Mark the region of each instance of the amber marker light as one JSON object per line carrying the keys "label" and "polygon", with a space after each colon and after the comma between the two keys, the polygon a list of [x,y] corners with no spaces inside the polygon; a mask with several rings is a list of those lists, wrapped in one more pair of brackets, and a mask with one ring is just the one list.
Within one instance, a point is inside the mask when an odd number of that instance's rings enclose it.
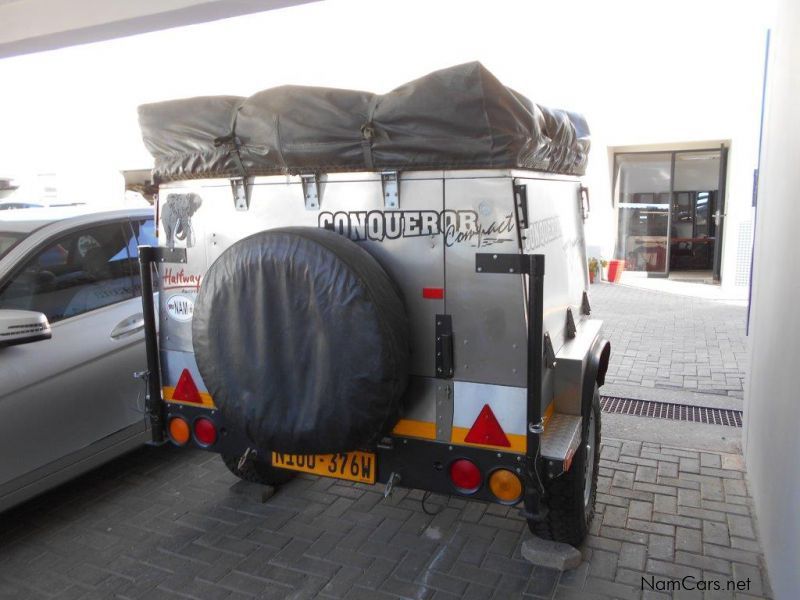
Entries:
{"label": "amber marker light", "polygon": [[506,469],[497,469],[489,476],[489,487],[492,493],[501,501],[507,503],[513,503],[519,500],[522,494],[522,484],[519,477],[511,471]]}
{"label": "amber marker light", "polygon": [[171,440],[177,445],[182,446],[188,442],[190,438],[190,430],[189,425],[186,420],[181,417],[172,417],[169,422],[169,432]]}

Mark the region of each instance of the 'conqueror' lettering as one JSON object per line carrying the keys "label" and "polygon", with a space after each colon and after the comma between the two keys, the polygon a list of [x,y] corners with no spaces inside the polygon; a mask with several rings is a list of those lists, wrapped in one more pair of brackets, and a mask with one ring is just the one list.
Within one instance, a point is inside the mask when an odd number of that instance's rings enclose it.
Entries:
{"label": "'conqueror' lettering", "polygon": [[417,211],[376,211],[320,212],[317,226],[334,231],[355,241],[380,241],[397,239],[403,237],[419,237],[444,234],[446,244],[469,242],[479,246],[504,241],[510,241],[514,238],[501,238],[499,235],[512,232],[515,224],[511,214],[493,222],[487,226],[483,226],[479,221],[477,212],[471,210]]}

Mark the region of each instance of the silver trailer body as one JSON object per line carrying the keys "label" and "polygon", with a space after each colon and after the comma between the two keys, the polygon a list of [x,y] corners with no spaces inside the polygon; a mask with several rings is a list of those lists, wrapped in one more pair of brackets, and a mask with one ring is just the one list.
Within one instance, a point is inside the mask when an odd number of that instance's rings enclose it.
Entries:
{"label": "silver trailer body", "polygon": [[[397,436],[471,447],[465,438],[485,405],[489,406],[512,445],[502,451],[524,455],[531,429],[543,425],[541,452],[554,476],[567,469],[580,441],[587,376],[601,379],[606,367],[589,364],[601,338],[601,322],[589,317],[587,264],[583,228],[585,213],[581,184],[576,177],[510,169],[339,173],[320,176],[265,176],[246,180],[206,179],[169,182],[159,187],[159,246],[185,250],[185,263],[162,258],[159,267],[159,350],[162,395],[169,408],[183,403],[173,395],[184,370],[189,370],[207,409],[215,407],[194,361],[191,320],[194,301],[208,267],[234,242],[260,231],[287,226],[325,227],[353,240],[374,256],[401,290],[412,327],[411,378],[403,415],[393,431]],[[529,274],[493,272],[476,267],[476,260],[533,255],[544,255],[542,323],[541,423],[530,423],[527,401]],[[441,346],[442,333],[451,334],[452,349]],[[452,377],[442,377],[441,368],[452,369]],[[450,316],[447,324],[437,317]]]}

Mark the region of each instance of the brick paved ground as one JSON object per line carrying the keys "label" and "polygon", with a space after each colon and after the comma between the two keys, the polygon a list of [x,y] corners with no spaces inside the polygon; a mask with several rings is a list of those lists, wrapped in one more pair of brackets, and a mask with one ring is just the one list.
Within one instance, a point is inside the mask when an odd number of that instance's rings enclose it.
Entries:
{"label": "brick paved ground", "polygon": [[612,343],[612,355],[606,382],[659,388],[680,389],[704,393],[742,397],[744,376],[747,365],[745,336],[746,308],[730,302],[706,299],[603,283],[591,285],[592,315],[604,320],[606,333]]}
{"label": "brick paved ground", "polygon": [[[215,455],[193,450],[144,448],[0,516],[0,598],[180,598],[214,599],[279,598],[415,599],[486,598],[669,598],[641,590],[641,576],[750,580],[750,593],[737,598],[768,597],[741,456],[662,447],[658,444],[606,440],[602,452],[597,513],[585,551],[586,563],[564,574],[531,565],[520,558],[520,544],[529,534],[514,508],[433,496],[427,506],[441,510],[435,517],[422,512],[420,492],[401,490],[384,502],[380,489],[308,477],[297,478],[265,503],[230,490],[235,481]],[[675,598],[731,598],[732,594],[691,594]]]}

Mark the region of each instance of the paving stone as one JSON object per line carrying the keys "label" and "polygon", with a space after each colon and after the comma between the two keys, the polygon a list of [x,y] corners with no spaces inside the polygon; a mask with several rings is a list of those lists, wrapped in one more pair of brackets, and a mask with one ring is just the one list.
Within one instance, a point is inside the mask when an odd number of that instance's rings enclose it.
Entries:
{"label": "paving stone", "polygon": [[[648,521],[652,519],[653,505],[652,503],[635,500],[632,500],[629,505],[628,514],[630,518],[633,518]],[[612,525],[614,523],[608,523]]]}
{"label": "paving stone", "polygon": [[612,488],[624,488],[630,489],[633,487],[634,477],[633,473],[617,470],[615,473],[611,483]]}
{"label": "paving stone", "polygon": [[695,490],[679,489],[677,495],[677,504],[683,506],[700,507],[700,501],[701,497],[699,492]]}
{"label": "paving stone", "polygon": [[629,518],[627,525],[628,529],[648,533],[652,533],[667,536],[674,536],[675,531],[675,527],[671,525],[662,523],[638,520],[638,519]]}
{"label": "paving stone", "polygon": [[701,532],[696,529],[692,529],[684,527],[677,527],[676,530],[675,541],[676,549],[689,552],[700,553],[702,550],[702,539]]}
{"label": "paving stone", "polygon": [[731,565],[730,561],[700,554],[691,553],[678,550],[675,554],[675,561],[679,564],[686,565],[698,568],[702,568],[705,571],[711,571],[725,575],[731,575]]}
{"label": "paving stone", "polygon": [[586,582],[586,588],[594,593],[598,593],[605,596],[614,598],[634,600],[638,600],[640,593],[640,589],[634,586],[622,583],[614,582],[590,576]]}
{"label": "paving stone", "polygon": [[613,552],[608,552],[600,550],[592,551],[590,562],[589,575],[591,576],[613,580],[617,568],[618,558],[618,554]]}
{"label": "paving stone", "polygon": [[678,464],[671,462],[666,462],[660,459],[657,463],[657,475],[660,477],[667,477],[678,478]]}
{"label": "paving stone", "polygon": [[653,509],[655,512],[673,515],[676,513],[677,507],[677,498],[674,496],[663,494],[656,494],[654,498]]}
{"label": "paving stone", "polygon": [[649,558],[668,560],[673,560],[674,556],[675,541],[674,537],[655,534],[651,534],[649,537],[648,549],[647,554]]}
{"label": "paving stone", "polygon": [[700,460],[700,464],[704,467],[721,468],[722,464],[720,455],[711,453],[701,453]]}
{"label": "paving stone", "polygon": [[627,522],[628,514],[628,510],[624,508],[616,506],[606,506],[603,514],[602,521],[604,525],[614,527],[625,527]]}
{"label": "paving stone", "polygon": [[635,475],[635,481],[643,482],[648,483],[656,483],[657,479],[657,469],[654,467],[642,466],[638,466]]}
{"label": "paving stone", "polygon": [[618,557],[618,566],[638,571],[644,569],[647,553],[647,547],[643,545],[635,544],[627,542],[623,542]]}
{"label": "paving stone", "polygon": [[698,459],[692,458],[681,458],[679,462],[679,472],[692,473],[700,473],[700,463]]}
{"label": "paving stone", "polygon": [[703,521],[703,538],[704,542],[712,544],[728,546],[730,545],[730,540],[727,525],[724,523],[713,521]]}

